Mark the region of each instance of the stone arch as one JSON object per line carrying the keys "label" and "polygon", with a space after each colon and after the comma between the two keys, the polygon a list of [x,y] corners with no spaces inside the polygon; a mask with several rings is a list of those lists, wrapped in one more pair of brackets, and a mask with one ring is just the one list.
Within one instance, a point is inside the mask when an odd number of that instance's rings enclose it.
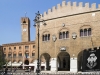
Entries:
{"label": "stone arch", "polygon": [[79,52],[77,58],[78,58],[77,61],[78,67],[78,71],[82,71],[82,62],[83,54],[83,50]]}
{"label": "stone arch", "polygon": [[27,58],[24,62],[24,64],[29,65],[29,60]]}
{"label": "stone arch", "polygon": [[22,63],[22,60],[18,60],[18,63]]}
{"label": "stone arch", "polygon": [[90,25],[83,25],[81,26],[80,26],[79,30],[78,30],[81,37],[84,36],[89,36],[93,33],[92,29],[94,28]]}
{"label": "stone arch", "polygon": [[40,57],[41,65],[44,63],[45,63],[45,68],[46,70],[50,70],[50,60],[51,56],[47,53],[43,53],[43,55],[42,53]]}
{"label": "stone arch", "polygon": [[[69,38],[69,33],[70,33],[69,29],[65,27],[62,28],[60,28],[57,33],[57,37],[59,38],[60,34],[66,35],[66,31],[67,32],[68,36],[65,36]],[[64,32],[64,33],[63,34],[63,32]]]}
{"label": "stone arch", "polygon": [[18,52],[19,54],[23,52],[21,51]]}
{"label": "stone arch", "polygon": [[49,31],[45,30],[44,32],[43,30],[41,37],[42,37],[42,41],[45,41],[50,40],[50,35],[51,35]]}
{"label": "stone arch", "polygon": [[34,59],[32,59],[31,62],[32,64],[34,61]]}
{"label": "stone arch", "polygon": [[35,50],[32,51],[32,56],[35,56]]}
{"label": "stone arch", "polygon": [[64,27],[58,30],[58,35],[59,33],[59,32],[65,30],[69,31],[69,28]]}
{"label": "stone arch", "polygon": [[44,34],[48,34],[49,33],[50,35],[50,32],[46,30],[44,32],[43,30],[42,36]]}
{"label": "stone arch", "polygon": [[11,60],[8,60],[8,63],[11,63]]}
{"label": "stone arch", "polygon": [[17,63],[17,61],[15,60],[13,60],[13,63]]}
{"label": "stone arch", "polygon": [[27,51],[26,49],[25,53],[29,53],[28,49]]}
{"label": "stone arch", "polygon": [[60,28],[57,33],[58,34],[60,33],[58,32],[64,31],[62,30],[66,31],[64,30],[69,31],[70,31],[69,28],[63,27],[65,28]]}
{"label": "stone arch", "polygon": [[58,71],[70,71],[70,56],[68,52],[60,52],[57,56],[57,61]]}
{"label": "stone arch", "polygon": [[16,51],[14,51],[13,54],[16,54]]}
{"label": "stone arch", "polygon": [[92,28],[90,29],[94,28],[90,25],[82,25],[81,27],[80,25],[79,32],[80,30],[81,29]]}
{"label": "stone arch", "polygon": [[42,33],[41,38],[43,35],[50,34],[50,32],[48,30],[44,30]]}

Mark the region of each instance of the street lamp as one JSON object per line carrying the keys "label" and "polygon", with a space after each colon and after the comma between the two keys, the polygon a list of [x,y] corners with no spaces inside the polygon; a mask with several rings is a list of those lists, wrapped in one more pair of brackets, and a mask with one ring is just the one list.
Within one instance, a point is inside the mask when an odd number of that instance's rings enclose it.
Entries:
{"label": "street lamp", "polygon": [[38,34],[38,53],[37,66],[37,70],[36,68],[37,75],[39,75],[40,71],[40,63],[39,59],[40,61],[39,56],[39,30],[40,24],[40,20],[41,14],[40,16],[39,10],[36,14],[36,16],[34,20],[35,24],[34,26],[37,26],[38,31],[37,36]]}

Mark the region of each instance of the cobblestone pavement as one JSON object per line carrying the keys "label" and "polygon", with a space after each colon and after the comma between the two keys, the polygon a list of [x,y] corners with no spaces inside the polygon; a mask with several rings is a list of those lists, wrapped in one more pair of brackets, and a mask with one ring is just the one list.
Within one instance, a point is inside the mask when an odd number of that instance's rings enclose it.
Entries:
{"label": "cobblestone pavement", "polygon": [[[56,72],[48,71],[40,71],[42,72],[38,75],[100,75],[100,72],[78,72],[74,73],[65,71],[60,71]],[[35,71],[27,72],[23,71],[25,70],[18,70],[14,72],[12,71],[13,72],[8,72],[8,74],[5,75],[37,75],[38,74],[33,72]],[[4,75],[6,74],[0,74],[0,75]]]}
{"label": "cobblestone pavement", "polygon": [[[100,75],[100,73],[40,73],[39,75]],[[6,74],[9,75],[38,75],[36,73],[14,73],[12,74]]]}

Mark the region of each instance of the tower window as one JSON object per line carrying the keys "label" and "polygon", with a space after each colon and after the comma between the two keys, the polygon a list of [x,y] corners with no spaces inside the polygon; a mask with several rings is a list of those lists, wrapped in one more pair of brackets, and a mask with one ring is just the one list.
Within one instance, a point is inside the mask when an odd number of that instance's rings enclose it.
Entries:
{"label": "tower window", "polygon": [[64,39],[69,38],[69,32],[67,31],[62,31],[64,32],[59,32],[59,39]]}
{"label": "tower window", "polygon": [[69,32],[67,30],[66,34],[66,38],[69,38]]}
{"label": "tower window", "polygon": [[26,23],[25,18],[23,22],[24,23]]}
{"label": "tower window", "polygon": [[16,56],[16,54],[13,54],[14,59]]}
{"label": "tower window", "polygon": [[35,53],[32,53],[32,56],[35,56]]}
{"label": "tower window", "polygon": [[89,28],[88,30],[88,34],[90,37],[91,33],[91,28]]}
{"label": "tower window", "polygon": [[14,47],[14,50],[16,50],[16,47]]}
{"label": "tower window", "polygon": [[33,48],[35,48],[35,45],[33,45]]}
{"label": "tower window", "polygon": [[25,46],[25,49],[29,49],[29,46]]}
{"label": "tower window", "polygon": [[49,41],[50,39],[50,34],[44,34],[46,35],[42,35],[42,41]]}
{"label": "tower window", "polygon": [[4,48],[4,50],[5,52],[6,48]]}
{"label": "tower window", "polygon": [[22,57],[22,53],[19,53],[18,56],[21,57]]}
{"label": "tower window", "polygon": [[19,49],[21,49],[21,46],[19,46]]}
{"label": "tower window", "polygon": [[11,57],[11,54],[8,54],[8,57]]}
{"label": "tower window", "polygon": [[86,29],[80,29],[80,37],[89,36],[91,35],[91,28],[86,28],[88,29],[84,28]]}
{"label": "tower window", "polygon": [[59,39],[62,39],[62,33],[60,31],[59,35]]}
{"label": "tower window", "polygon": [[84,29],[84,36],[87,36],[87,29]]}
{"label": "tower window", "polygon": [[11,47],[9,47],[9,50],[11,50]]}
{"label": "tower window", "polygon": [[80,36],[83,36],[83,30],[81,28],[80,32]]}

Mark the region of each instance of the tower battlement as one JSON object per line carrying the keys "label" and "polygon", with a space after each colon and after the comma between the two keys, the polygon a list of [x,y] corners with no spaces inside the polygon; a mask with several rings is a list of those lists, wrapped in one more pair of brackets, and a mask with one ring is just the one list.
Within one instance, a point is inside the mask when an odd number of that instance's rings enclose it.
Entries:
{"label": "tower battlement", "polygon": [[99,10],[100,9],[100,5],[99,3],[97,9],[96,7],[96,3],[92,3],[91,6],[89,3],[85,3],[83,6],[83,2],[78,2],[80,3],[74,2],[72,2],[68,1],[70,2],[62,1],[62,4],[57,4],[57,6],[53,6],[50,10],[49,8],[48,11],[43,13],[42,16],[43,19],[48,19],[57,17],[61,17],[62,16],[75,14],[87,12],[92,11]]}

